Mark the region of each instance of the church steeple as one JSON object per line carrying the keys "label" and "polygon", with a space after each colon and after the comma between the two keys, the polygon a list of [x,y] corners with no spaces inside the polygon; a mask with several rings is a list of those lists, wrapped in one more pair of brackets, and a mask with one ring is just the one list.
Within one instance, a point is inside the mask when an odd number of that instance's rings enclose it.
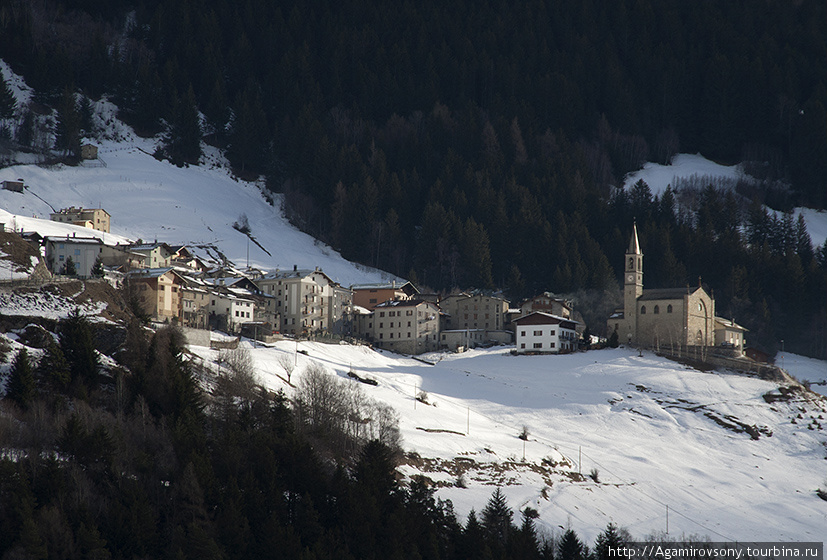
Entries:
{"label": "church steeple", "polygon": [[640,255],[641,253],[636,226],[636,222],[633,222],[633,231],[632,236],[630,240],[629,248],[626,254],[631,254]]}
{"label": "church steeple", "polygon": [[633,222],[633,231],[630,240],[629,247],[625,256],[624,279],[624,316],[631,336],[628,337],[629,341],[636,340],[637,318],[637,301],[643,294],[643,254],[640,247],[636,226]]}

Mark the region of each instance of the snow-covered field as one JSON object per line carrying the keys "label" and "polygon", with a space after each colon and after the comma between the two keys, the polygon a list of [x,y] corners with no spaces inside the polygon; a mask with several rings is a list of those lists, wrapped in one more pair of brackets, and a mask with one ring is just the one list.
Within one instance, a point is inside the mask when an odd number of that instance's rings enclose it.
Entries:
{"label": "snow-covered field", "polygon": [[[439,463],[448,471],[423,473],[443,485],[437,495],[452,501],[460,518],[484,506],[495,486],[501,484],[512,508],[535,507],[540,513],[539,523],[550,532],[570,525],[590,543],[610,520],[629,529],[638,539],[665,530],[668,505],[670,535],[703,535],[715,540],[761,541],[774,540],[827,540],[827,504],[814,495],[816,488],[827,486],[827,406],[823,400],[766,403],[762,395],[777,388],[773,383],[731,373],[703,373],[655,356],[622,349],[593,351],[564,356],[512,356],[505,347],[428,356],[436,365],[365,347],[285,341],[268,348],[248,346],[264,385],[291,393],[277,358],[285,353],[299,361],[293,384],[312,360],[345,380],[351,367],[359,376],[377,379],[379,386],[360,385],[369,396],[392,405],[400,414],[404,448],[430,460],[417,465]],[[464,476],[466,489],[455,486],[457,464],[468,466]],[[192,346],[204,360],[215,360],[218,352]],[[429,405],[413,400],[418,391],[426,391]],[[408,464],[401,469],[408,476],[424,471]],[[530,434],[524,448],[518,436],[524,426]],[[587,477],[596,468],[599,482]]]}

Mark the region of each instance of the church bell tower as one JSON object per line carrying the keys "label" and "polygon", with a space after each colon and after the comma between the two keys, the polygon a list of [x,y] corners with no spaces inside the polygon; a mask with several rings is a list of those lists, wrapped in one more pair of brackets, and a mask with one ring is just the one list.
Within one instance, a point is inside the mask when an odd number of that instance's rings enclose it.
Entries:
{"label": "church bell tower", "polygon": [[643,255],[640,248],[636,226],[634,222],[630,243],[625,255],[624,280],[624,318],[629,330],[627,333],[618,332],[622,342],[634,342],[637,338],[637,300],[643,293]]}

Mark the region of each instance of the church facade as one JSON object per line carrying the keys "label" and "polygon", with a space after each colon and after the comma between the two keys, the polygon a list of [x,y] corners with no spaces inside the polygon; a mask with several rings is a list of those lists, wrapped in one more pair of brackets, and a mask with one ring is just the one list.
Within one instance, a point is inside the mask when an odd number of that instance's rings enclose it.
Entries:
{"label": "church facade", "polygon": [[615,310],[607,321],[608,333],[617,332],[619,342],[643,346],[679,348],[689,346],[715,346],[715,300],[700,286],[693,288],[643,289],[643,256],[639,243],[637,231],[634,224],[629,246],[625,254],[623,308]]}

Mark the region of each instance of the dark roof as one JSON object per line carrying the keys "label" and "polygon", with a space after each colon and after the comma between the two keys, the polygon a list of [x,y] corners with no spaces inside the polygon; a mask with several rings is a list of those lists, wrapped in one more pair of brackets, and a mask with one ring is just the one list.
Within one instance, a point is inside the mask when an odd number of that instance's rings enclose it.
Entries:
{"label": "dark roof", "polygon": [[701,288],[685,288],[650,289],[644,290],[642,296],[639,297],[637,301],[654,300],[683,299],[685,295],[694,293],[696,291]]}
{"label": "dark roof", "polygon": [[579,322],[542,312],[533,312],[513,321],[518,325],[554,324],[558,324],[564,328],[574,329]]}
{"label": "dark roof", "polygon": [[376,308],[401,307],[415,307],[423,303],[433,305],[434,307],[438,307],[437,304],[421,299],[409,299],[407,300],[388,300],[377,305],[376,304]]}

